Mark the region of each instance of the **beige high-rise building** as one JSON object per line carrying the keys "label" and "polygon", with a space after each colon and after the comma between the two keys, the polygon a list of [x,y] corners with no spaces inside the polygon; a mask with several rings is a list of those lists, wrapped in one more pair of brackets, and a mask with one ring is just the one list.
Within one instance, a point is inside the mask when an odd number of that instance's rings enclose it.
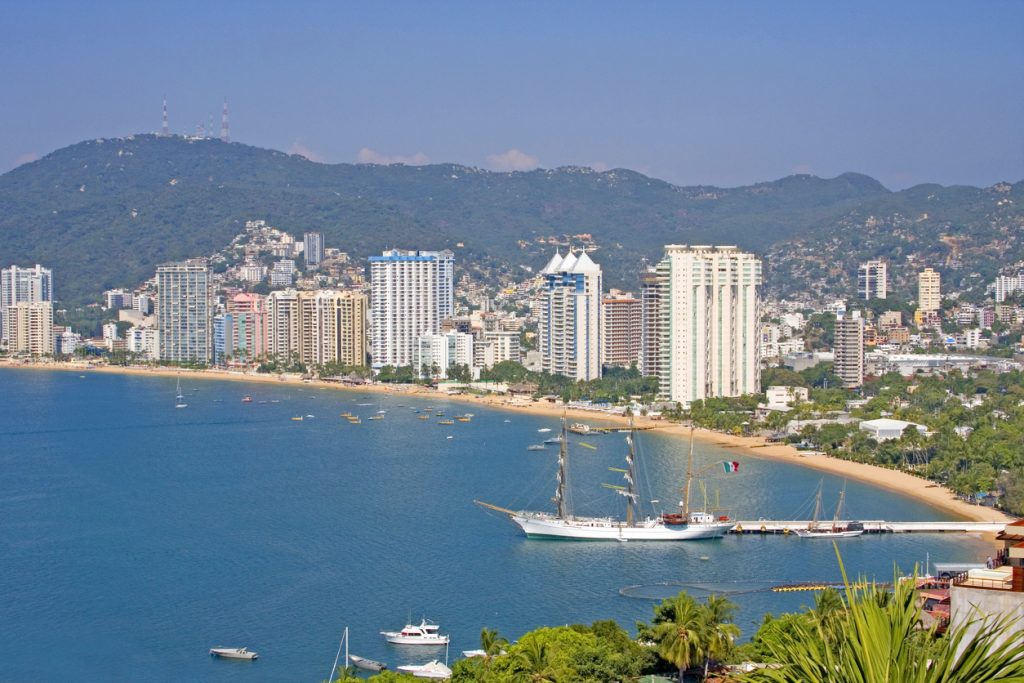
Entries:
{"label": "beige high-rise building", "polygon": [[210,274],[205,258],[159,265],[156,274],[158,293],[157,313],[159,334],[160,360],[208,364],[212,359],[213,344],[212,325],[212,311],[213,307]]}
{"label": "beige high-rise building", "polygon": [[298,292],[299,324],[299,339],[298,344],[300,360],[308,366],[323,365],[334,362],[354,366],[366,365],[367,345],[367,297],[359,292],[322,290],[314,292]]}
{"label": "beige high-rise building", "polygon": [[865,331],[864,320],[855,312],[836,319],[834,334],[834,372],[842,380],[844,388],[855,388],[863,385],[864,371],[864,357]]}
{"label": "beige high-rise building", "polygon": [[739,251],[736,246],[667,245],[663,259],[657,265],[659,324],[659,350],[658,371],[661,398],[689,406],[692,402],[711,397],[733,397],[760,391],[759,343],[759,288],[762,283],[762,262],[753,254]]}
{"label": "beige high-rise building", "polygon": [[641,300],[627,293],[612,290],[611,294],[602,299],[602,309],[603,334],[602,343],[602,363],[607,366],[615,366],[628,367],[640,361],[642,336],[642,313]]}
{"label": "beige high-rise building", "polygon": [[327,290],[307,291],[284,290],[270,293],[267,298],[268,338],[268,354],[283,361],[295,359],[308,366],[319,366],[334,362],[354,366],[366,365],[367,349],[367,297],[360,292]]}
{"label": "beige high-rise building", "polygon": [[8,348],[11,353],[25,353],[35,356],[52,355],[54,351],[53,304],[48,301],[43,302],[21,302],[8,306],[5,313],[8,335]]}
{"label": "beige high-rise building", "polygon": [[918,275],[918,309],[921,311],[938,311],[941,305],[940,274],[931,268],[927,268]]}

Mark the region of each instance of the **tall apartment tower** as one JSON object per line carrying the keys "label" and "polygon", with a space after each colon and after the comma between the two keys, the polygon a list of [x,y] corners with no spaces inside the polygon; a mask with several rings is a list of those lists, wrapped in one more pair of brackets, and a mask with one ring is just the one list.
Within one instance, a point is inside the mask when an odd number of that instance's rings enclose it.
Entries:
{"label": "tall apartment tower", "polygon": [[452,252],[405,251],[394,249],[369,258],[371,275],[371,330],[373,366],[379,368],[388,365],[398,367],[412,365],[416,359],[417,338],[425,334],[438,334],[443,320],[454,314],[454,257]]}
{"label": "tall apartment tower", "polygon": [[212,304],[210,272],[204,259],[193,259],[186,261],[161,265],[157,268],[158,305],[157,309],[159,336],[160,359],[165,361],[207,363],[211,362],[213,347],[212,322]]}
{"label": "tall apartment tower", "polygon": [[762,283],[762,262],[752,254],[739,251],[735,246],[668,245],[656,270],[659,283],[659,343],[660,351],[658,372],[661,397],[688,406],[694,401],[712,397],[731,397],[760,391],[759,342],[759,289]]}
{"label": "tall apartment tower", "polygon": [[858,298],[865,300],[887,298],[887,264],[881,260],[872,260],[859,265],[858,272]]}
{"label": "tall apartment tower", "polygon": [[304,235],[304,259],[307,267],[316,267],[320,265],[324,257],[324,243],[323,234],[319,232],[306,232]]}
{"label": "tall apartment tower", "polygon": [[298,293],[292,289],[272,291],[267,297],[267,355],[287,363],[294,356],[298,356],[300,349],[300,321]]}
{"label": "tall apartment tower", "polygon": [[923,312],[928,311],[938,311],[941,305],[940,278],[940,274],[931,268],[927,268],[918,274],[918,309]]}
{"label": "tall apartment tower", "polygon": [[641,353],[640,370],[645,377],[660,376],[661,299],[661,289],[659,277],[656,269],[651,269],[641,274]]}
{"label": "tall apartment tower", "polygon": [[8,307],[18,303],[53,302],[53,294],[52,271],[37,264],[33,267],[23,268],[13,265],[0,271],[0,339],[7,340],[8,336],[5,321]]}
{"label": "tall apartment tower", "polygon": [[614,290],[602,299],[603,336],[602,341],[602,364],[606,366],[630,367],[634,363],[639,364],[641,355],[642,333],[642,301],[630,295]]}
{"label": "tall apartment tower", "polygon": [[260,294],[243,292],[237,294],[227,302],[227,310],[231,314],[234,326],[231,351],[233,355],[252,361],[266,356],[268,349],[268,322],[266,297]]}
{"label": "tall apartment tower", "polygon": [[48,301],[38,301],[34,302],[19,302],[7,307],[5,316],[8,322],[9,332],[8,344],[10,353],[25,353],[35,356],[51,355],[55,352],[53,322],[53,304]]}
{"label": "tall apartment tower", "polygon": [[863,385],[864,373],[864,320],[860,316],[858,311],[837,318],[835,326],[834,345],[834,372],[842,381],[844,388],[855,388]]}
{"label": "tall apartment tower", "polygon": [[321,290],[318,292],[298,292],[299,330],[298,348],[300,361],[309,366],[322,365],[334,362],[355,366],[365,366],[367,349],[366,327],[367,297],[359,292]]}
{"label": "tall apartment tower", "polygon": [[571,250],[564,259],[557,252],[541,272],[544,282],[544,302],[539,323],[539,347],[544,371],[565,376],[577,381],[597,379],[601,376],[602,323],[601,316],[602,271],[583,250],[577,257]]}

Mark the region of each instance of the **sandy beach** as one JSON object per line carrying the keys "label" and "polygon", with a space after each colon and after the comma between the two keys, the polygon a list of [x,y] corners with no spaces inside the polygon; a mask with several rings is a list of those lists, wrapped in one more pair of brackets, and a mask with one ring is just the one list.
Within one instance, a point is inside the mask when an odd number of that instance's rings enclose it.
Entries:
{"label": "sandy beach", "polygon": [[[338,390],[414,396],[427,399],[443,399],[521,413],[559,418],[564,415],[568,420],[591,423],[595,426],[627,426],[628,418],[595,411],[563,408],[560,404],[500,395],[449,394],[444,391],[421,386],[376,384],[351,385],[315,380],[305,380],[299,375],[271,375],[223,370],[177,370],[169,368],[123,367],[81,362],[59,363],[26,363],[0,359],[0,368],[9,368],[88,373],[123,374],[156,377],[187,377],[189,381],[198,379],[268,384],[302,384]],[[763,438],[737,436],[701,429],[694,429],[694,438],[747,456],[806,467],[860,481],[913,498],[948,513],[955,518],[974,521],[995,522],[1014,521],[1012,517],[993,509],[967,503],[957,498],[953,492],[926,479],[896,470],[819,455],[806,454],[787,444],[767,444]],[[689,426],[638,417],[634,420],[636,428],[656,430],[660,433],[684,440],[690,436]]]}

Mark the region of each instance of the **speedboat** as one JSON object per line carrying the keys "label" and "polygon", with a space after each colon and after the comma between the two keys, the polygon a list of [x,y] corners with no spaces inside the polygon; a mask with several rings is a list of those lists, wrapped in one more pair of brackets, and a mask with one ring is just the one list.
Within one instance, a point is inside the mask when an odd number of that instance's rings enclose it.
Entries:
{"label": "speedboat", "polygon": [[241,399],[242,404],[243,403],[252,403],[253,400],[251,396],[247,395]]}
{"label": "speedboat", "polygon": [[210,649],[209,654],[216,657],[231,659],[250,660],[254,660],[258,658],[258,653],[252,651],[248,651],[247,648],[229,648],[219,647]]}
{"label": "speedboat", "polygon": [[397,667],[398,671],[411,674],[415,677],[433,679],[449,679],[452,674],[452,670],[448,667],[437,660],[434,660],[426,664],[420,665],[405,665]]}
{"label": "speedboat", "polygon": [[386,631],[380,632],[390,644],[439,646],[449,644],[449,637],[438,633],[440,627],[436,624],[429,623],[422,619],[420,625],[406,625],[400,632]]}

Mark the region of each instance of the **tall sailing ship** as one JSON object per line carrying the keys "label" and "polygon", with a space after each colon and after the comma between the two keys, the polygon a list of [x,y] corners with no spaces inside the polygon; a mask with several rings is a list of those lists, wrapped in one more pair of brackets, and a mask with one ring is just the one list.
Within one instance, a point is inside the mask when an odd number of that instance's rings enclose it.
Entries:
{"label": "tall sailing ship", "polygon": [[815,508],[812,519],[809,524],[807,529],[795,529],[794,531],[800,538],[848,538],[860,536],[864,533],[864,527],[862,523],[857,521],[851,521],[844,524],[840,522],[839,518],[841,514],[845,498],[845,484],[841,490],[833,519],[830,526],[819,526],[819,520],[822,509],[822,498],[823,480],[819,485],[816,497]]}
{"label": "tall sailing ship", "polygon": [[609,468],[623,474],[624,485],[605,485],[615,490],[626,499],[625,519],[610,517],[583,517],[572,514],[567,500],[568,472],[566,425],[563,418],[558,461],[557,486],[553,500],[556,507],[555,513],[540,511],[517,511],[478,501],[479,505],[505,514],[530,538],[623,541],[675,541],[720,538],[735,526],[735,522],[726,516],[718,516],[706,510],[690,511],[690,486],[693,476],[693,442],[691,437],[685,494],[678,513],[674,513],[642,518],[638,515],[638,497],[635,472],[636,453],[634,447],[635,431],[631,428],[626,438],[627,447],[626,469]]}

